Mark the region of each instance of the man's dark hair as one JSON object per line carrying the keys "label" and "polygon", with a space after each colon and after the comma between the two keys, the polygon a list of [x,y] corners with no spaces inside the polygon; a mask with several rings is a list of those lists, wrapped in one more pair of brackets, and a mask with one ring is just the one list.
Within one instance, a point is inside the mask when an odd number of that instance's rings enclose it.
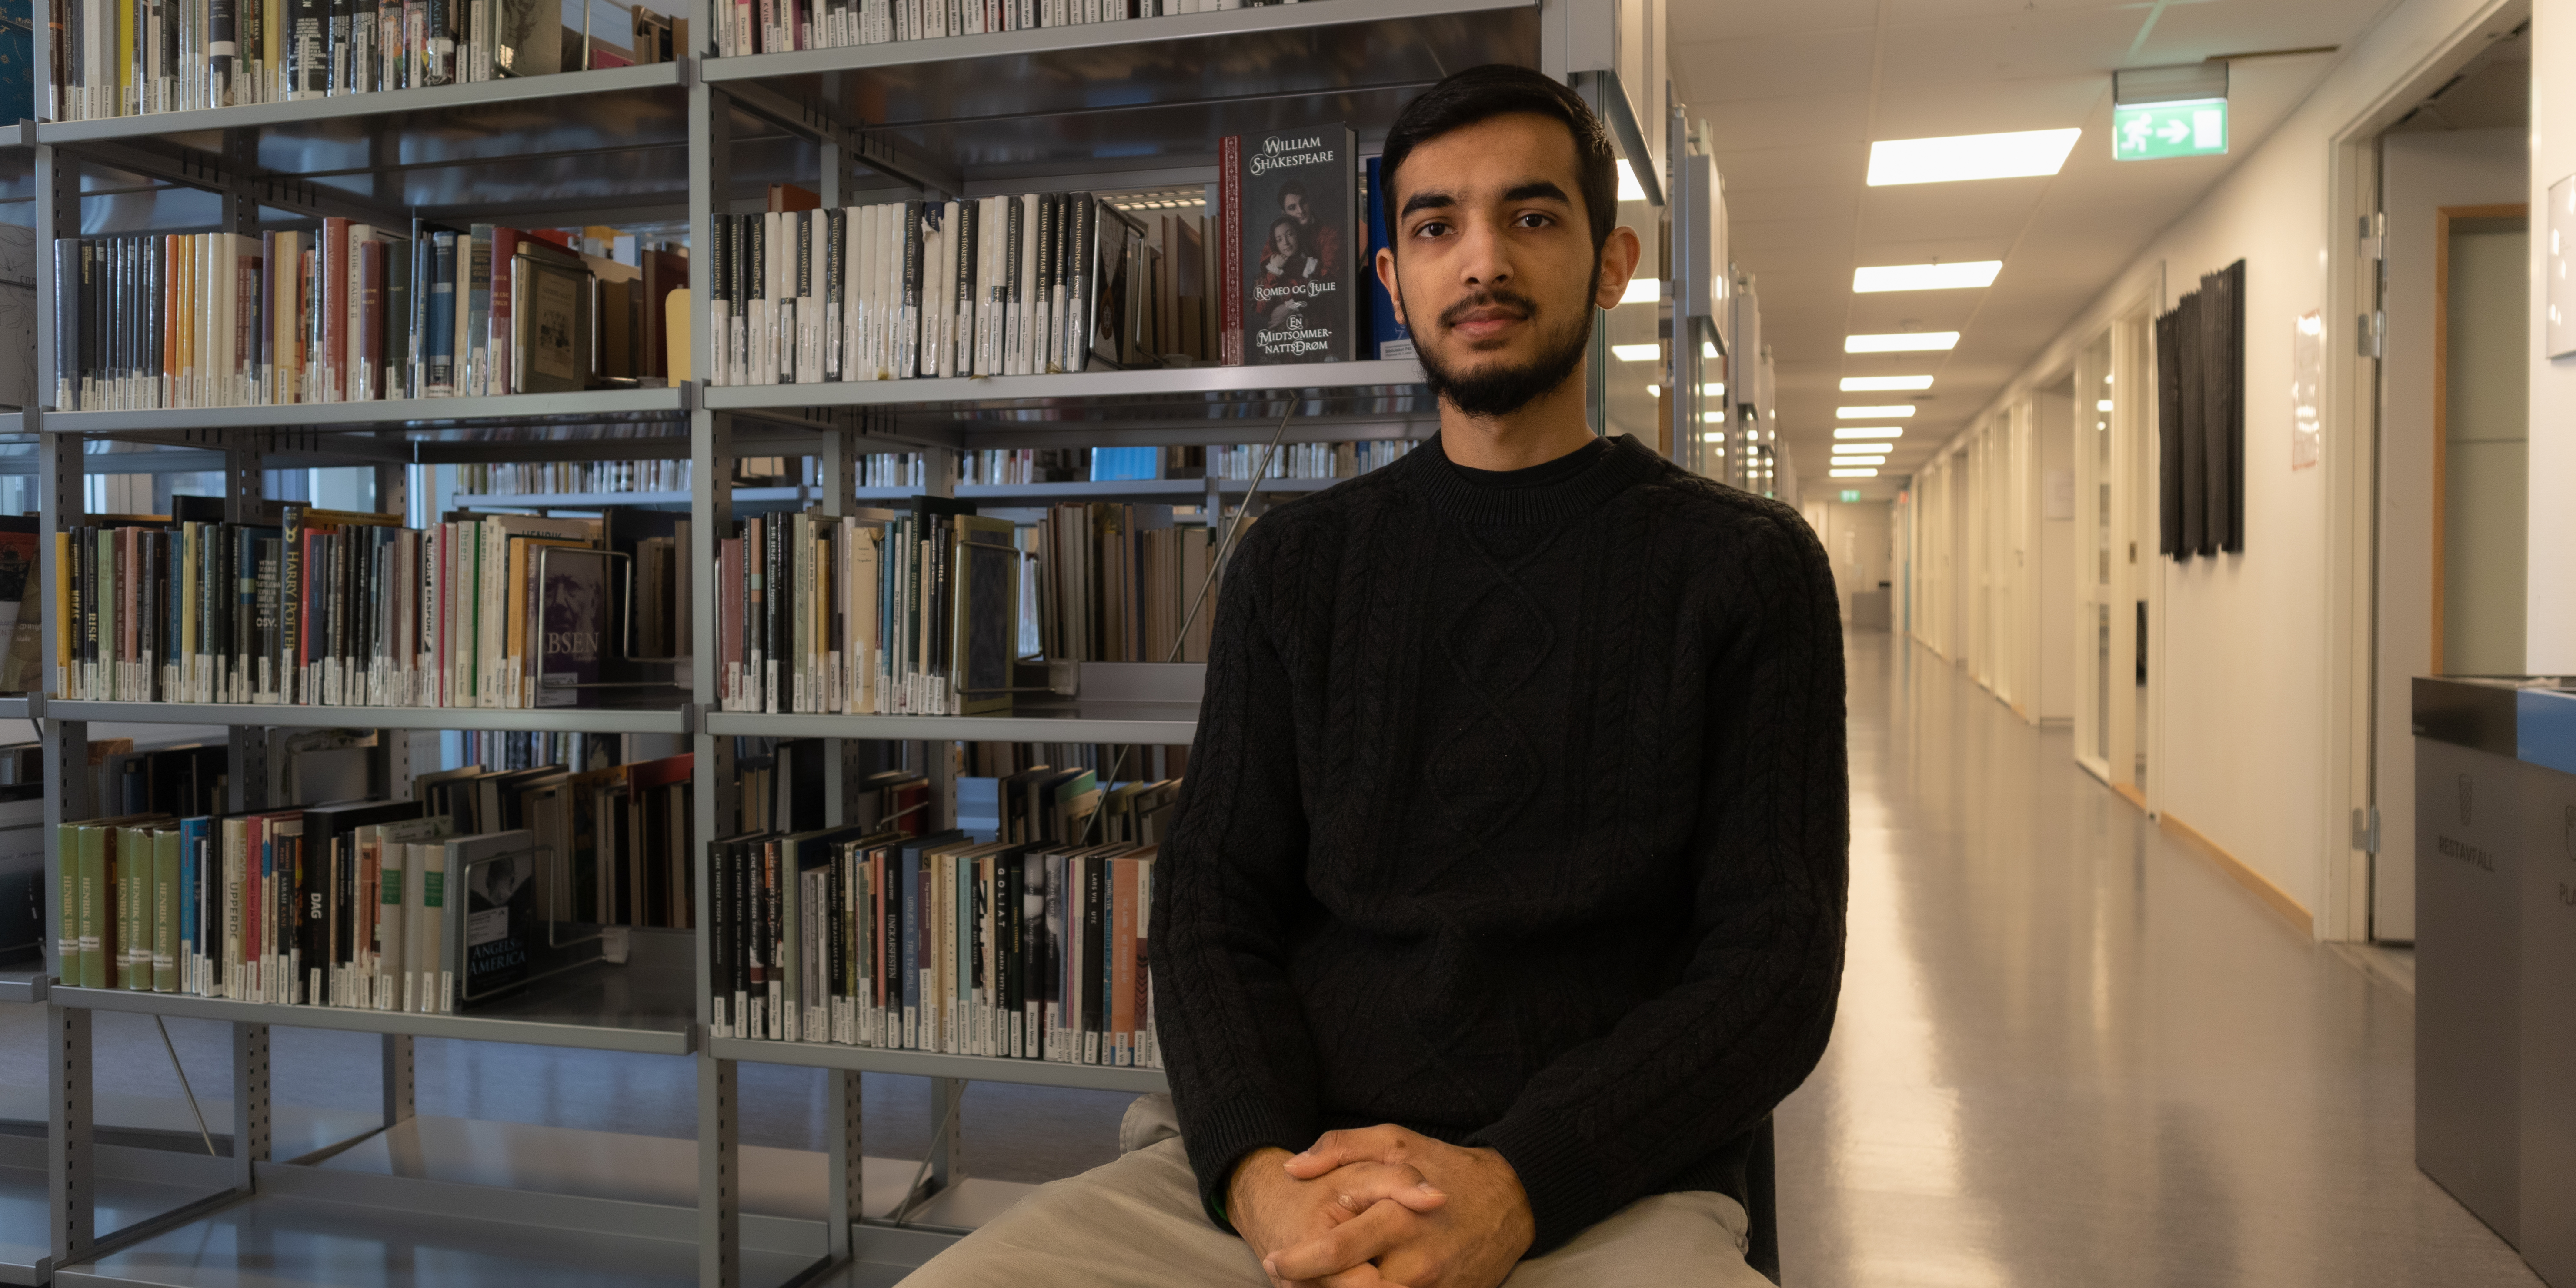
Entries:
{"label": "man's dark hair", "polygon": [[1571,88],[1535,70],[1506,64],[1486,64],[1452,74],[1405,105],[1384,141],[1379,180],[1387,195],[1382,206],[1387,244],[1395,247],[1399,207],[1394,198],[1397,173],[1413,148],[1439,136],[1504,114],[1527,113],[1555,119],[1567,127],[1574,146],[1581,200],[1590,224],[1589,232],[1596,258],[1617,222],[1616,154],[1601,122]]}

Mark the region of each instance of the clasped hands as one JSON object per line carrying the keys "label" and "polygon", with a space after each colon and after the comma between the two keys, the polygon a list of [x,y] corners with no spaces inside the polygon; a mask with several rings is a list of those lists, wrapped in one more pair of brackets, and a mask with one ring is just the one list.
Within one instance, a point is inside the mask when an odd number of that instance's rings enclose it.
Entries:
{"label": "clasped hands", "polygon": [[1327,1132],[1301,1155],[1274,1147],[1253,1151],[1238,1164],[1228,1185],[1227,1214],[1277,1288],[1497,1288],[1534,1240],[1534,1219],[1515,1169],[1494,1149],[1454,1146],[1393,1125]]}

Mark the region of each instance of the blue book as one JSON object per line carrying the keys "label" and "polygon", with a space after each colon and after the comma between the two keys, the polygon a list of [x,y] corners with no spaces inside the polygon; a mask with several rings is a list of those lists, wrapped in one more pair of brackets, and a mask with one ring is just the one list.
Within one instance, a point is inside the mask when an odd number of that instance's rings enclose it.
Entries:
{"label": "blue book", "polygon": [[33,63],[33,0],[0,0],[0,120],[13,121],[37,118]]}
{"label": "blue book", "polygon": [[1153,480],[1160,477],[1160,448],[1149,447],[1092,448],[1091,480],[1097,482]]}
{"label": "blue book", "polygon": [[1381,178],[1381,159],[1372,157],[1366,161],[1366,222],[1367,253],[1358,271],[1365,285],[1368,303],[1367,326],[1363,337],[1364,355],[1381,359],[1410,358],[1415,355],[1409,329],[1397,319],[1394,302],[1375,270],[1379,251],[1389,244]]}
{"label": "blue book", "polygon": [[181,993],[197,992],[200,925],[204,924],[201,914],[205,865],[201,852],[214,820],[207,816],[180,820],[180,847],[181,869],[179,888]]}

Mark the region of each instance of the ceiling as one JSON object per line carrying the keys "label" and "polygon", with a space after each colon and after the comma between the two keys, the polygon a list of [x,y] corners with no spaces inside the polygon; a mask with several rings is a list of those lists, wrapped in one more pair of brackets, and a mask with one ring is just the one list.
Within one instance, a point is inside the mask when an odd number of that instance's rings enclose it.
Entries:
{"label": "ceiling", "polygon": [[[1671,12],[1676,92],[1692,118],[1705,118],[1725,187],[1733,259],[1756,279],[1764,340],[1774,355],[1780,443],[1802,479],[1824,481],[1836,406],[1914,401],[1919,408],[1878,479],[1861,485],[1865,497],[1884,497],[1978,411],[2145,246],[2275,128],[2335,63],[2336,53],[2275,53],[2346,46],[2387,8],[2388,0],[2157,0],[2108,4],[2074,0],[1675,0]],[[2110,160],[2111,74],[2115,69],[2191,63],[2231,55],[2229,155],[2118,163]],[[1868,188],[1864,180],[1871,141],[2070,127],[2085,131],[2057,176]],[[1855,267],[1996,258],[2004,265],[1991,288],[1859,295],[1850,290]],[[1948,354],[1844,355],[1846,333],[1960,330],[1962,341]],[[1927,374],[1937,377],[1928,395],[1841,394],[1841,376]]]}

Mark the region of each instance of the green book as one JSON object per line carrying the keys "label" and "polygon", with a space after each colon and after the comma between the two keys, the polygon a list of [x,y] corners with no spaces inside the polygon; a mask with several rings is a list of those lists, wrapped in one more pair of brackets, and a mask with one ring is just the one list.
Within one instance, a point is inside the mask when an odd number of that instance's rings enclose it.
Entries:
{"label": "green book", "polygon": [[108,855],[114,877],[116,943],[113,950],[117,988],[133,991],[150,991],[149,956],[151,950],[149,885],[152,877],[152,849],[146,833],[139,827],[122,827],[115,829]]}
{"label": "green book", "polygon": [[106,955],[114,928],[107,922],[112,910],[108,881],[107,852],[109,827],[91,824],[78,826],[78,868],[79,986],[94,988],[108,988],[110,979]]}
{"label": "green book", "polygon": [[152,991],[167,993],[179,992],[179,961],[181,834],[175,829],[165,829],[149,833],[152,857],[152,948],[150,982]]}

